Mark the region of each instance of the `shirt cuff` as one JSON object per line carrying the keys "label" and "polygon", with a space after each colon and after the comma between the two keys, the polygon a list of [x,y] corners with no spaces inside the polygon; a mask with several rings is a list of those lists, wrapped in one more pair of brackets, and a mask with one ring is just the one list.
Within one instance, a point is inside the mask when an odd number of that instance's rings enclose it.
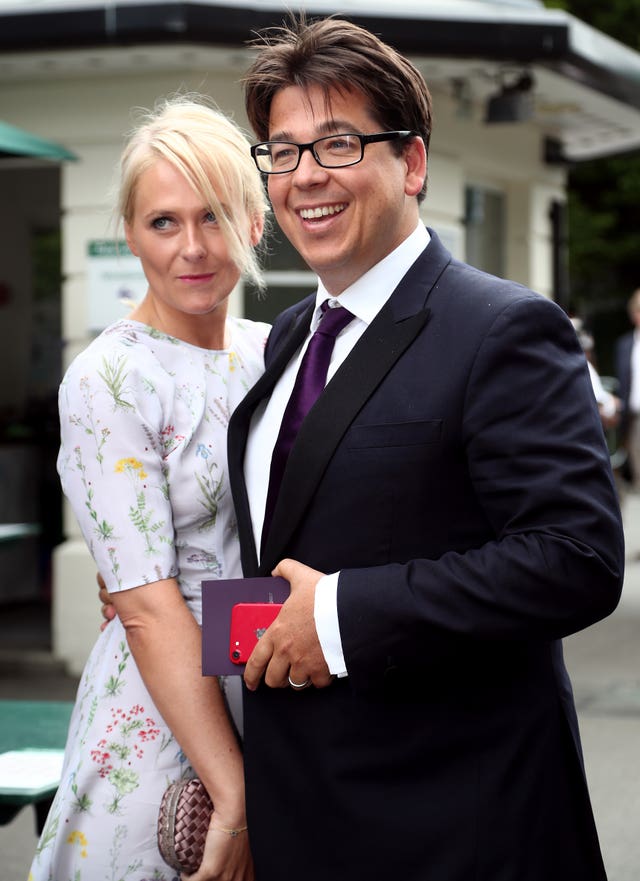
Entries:
{"label": "shirt cuff", "polygon": [[314,604],[314,620],[320,643],[330,673],[340,678],[347,676],[346,664],[343,653],[338,620],[337,601],[339,572],[323,576],[316,584]]}

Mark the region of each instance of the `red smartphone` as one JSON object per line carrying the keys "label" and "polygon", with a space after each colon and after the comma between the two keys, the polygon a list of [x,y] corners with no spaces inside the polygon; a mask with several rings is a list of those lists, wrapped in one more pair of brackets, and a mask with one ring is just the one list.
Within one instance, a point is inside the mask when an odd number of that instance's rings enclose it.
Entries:
{"label": "red smartphone", "polygon": [[282,604],[274,603],[238,603],[232,607],[231,614],[230,642],[229,653],[232,662],[238,664],[245,664],[258,640],[264,633],[282,608]]}

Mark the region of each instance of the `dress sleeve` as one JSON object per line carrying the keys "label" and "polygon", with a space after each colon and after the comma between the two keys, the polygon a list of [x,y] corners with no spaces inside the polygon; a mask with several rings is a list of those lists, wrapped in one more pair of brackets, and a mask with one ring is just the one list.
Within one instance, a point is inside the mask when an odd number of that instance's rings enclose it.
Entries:
{"label": "dress sleeve", "polygon": [[89,549],[110,593],[176,576],[178,571],[174,546],[174,533],[165,460],[181,441],[170,421],[171,379],[154,360],[148,351],[135,346],[114,349],[94,344],[73,362],[66,374],[59,392],[61,439],[58,468],[63,490],[73,510]]}

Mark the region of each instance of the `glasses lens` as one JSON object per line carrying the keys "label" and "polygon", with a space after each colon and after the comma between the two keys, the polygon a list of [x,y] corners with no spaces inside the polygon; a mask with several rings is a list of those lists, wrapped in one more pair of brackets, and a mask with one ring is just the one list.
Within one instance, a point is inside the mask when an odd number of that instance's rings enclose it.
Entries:
{"label": "glasses lens", "polygon": [[362,158],[362,143],[357,135],[349,134],[339,134],[323,138],[315,142],[315,152],[321,165],[328,167],[341,167],[359,162]]}
{"label": "glasses lens", "polygon": [[298,147],[295,143],[267,142],[256,147],[255,154],[256,163],[260,171],[267,173],[285,172],[293,169],[296,165],[298,161]]}

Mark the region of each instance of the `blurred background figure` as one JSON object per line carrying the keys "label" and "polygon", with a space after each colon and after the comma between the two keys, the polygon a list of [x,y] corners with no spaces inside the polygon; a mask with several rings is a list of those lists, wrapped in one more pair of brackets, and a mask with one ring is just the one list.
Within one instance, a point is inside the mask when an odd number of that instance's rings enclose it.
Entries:
{"label": "blurred background figure", "polygon": [[582,319],[574,316],[571,320],[586,358],[594,394],[598,407],[609,451],[619,499],[621,506],[630,484],[630,472],[627,451],[622,441],[621,431],[624,403],[619,394],[619,381],[614,377],[603,377],[598,373],[595,351],[595,345],[593,335],[585,329]]}
{"label": "blurred background figure", "polygon": [[633,292],[628,302],[628,314],[634,329],[619,338],[616,343],[615,354],[616,371],[618,382],[618,392],[621,399],[622,407],[619,433],[621,446],[628,452],[624,474],[634,490],[637,490],[640,479],[640,421],[638,417],[640,413],[640,287]]}
{"label": "blurred background figure", "polygon": [[617,428],[621,423],[622,400],[612,392],[611,379],[607,377],[604,382],[597,369],[595,353],[594,338],[584,327],[582,319],[573,316],[571,320],[576,330],[578,338],[586,357],[594,394],[599,409],[603,427],[606,431]]}

